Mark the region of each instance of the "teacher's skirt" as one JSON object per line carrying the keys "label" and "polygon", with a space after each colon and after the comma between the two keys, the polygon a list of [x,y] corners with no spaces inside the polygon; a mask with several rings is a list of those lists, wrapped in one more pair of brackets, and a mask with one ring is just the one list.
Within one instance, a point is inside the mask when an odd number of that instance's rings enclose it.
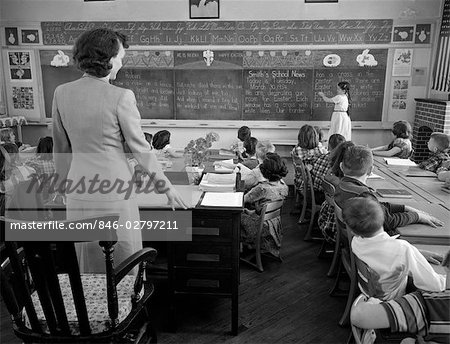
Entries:
{"label": "teacher's skirt", "polygon": [[344,136],[347,142],[351,140],[351,121],[349,115],[345,112],[336,112],[336,111],[332,113],[330,128],[328,134],[328,139],[334,134],[340,134]]}
{"label": "teacher's skirt", "polygon": [[[67,220],[74,220],[99,215],[116,213],[120,214],[119,221],[119,225],[124,224],[122,228],[126,228],[126,221],[140,221],[139,212],[137,203],[135,199],[111,201],[94,201],[80,200],[67,198]],[[106,273],[104,253],[97,242],[76,243],[76,249],[81,273]],[[114,251],[114,265],[116,267],[127,258],[142,248],[142,238],[141,231],[132,229],[130,230],[117,231],[118,239]],[[134,274],[137,272],[135,268],[130,274]]]}

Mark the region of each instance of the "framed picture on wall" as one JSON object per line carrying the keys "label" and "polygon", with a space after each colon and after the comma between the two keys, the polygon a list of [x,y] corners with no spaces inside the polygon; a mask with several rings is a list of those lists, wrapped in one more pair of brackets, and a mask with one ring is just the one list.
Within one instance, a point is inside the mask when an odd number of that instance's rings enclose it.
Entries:
{"label": "framed picture on wall", "polygon": [[17,27],[5,27],[5,39],[6,45],[17,45],[19,44],[18,29]]}
{"label": "framed picture on wall", "polygon": [[392,41],[398,43],[403,42],[407,43],[409,42],[413,42],[414,36],[414,26],[394,26],[393,30]]}
{"label": "framed picture on wall", "polygon": [[189,0],[189,9],[190,19],[219,19],[220,0]]}
{"label": "framed picture on wall", "polygon": [[41,34],[41,30],[38,28],[20,28],[20,43],[24,45],[37,45],[42,44]]}

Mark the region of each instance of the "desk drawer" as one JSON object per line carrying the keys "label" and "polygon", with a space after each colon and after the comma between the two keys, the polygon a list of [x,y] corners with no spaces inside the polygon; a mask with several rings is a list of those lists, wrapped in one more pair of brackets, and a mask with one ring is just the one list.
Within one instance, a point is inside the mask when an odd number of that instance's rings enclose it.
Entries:
{"label": "desk drawer", "polygon": [[175,291],[178,292],[205,293],[217,294],[218,293],[231,293],[231,273],[219,273],[210,271],[206,272],[197,272],[176,270],[175,273]]}
{"label": "desk drawer", "polygon": [[231,245],[220,245],[204,243],[175,243],[173,249],[173,255],[174,259],[173,262],[175,266],[209,267],[231,267]]}
{"label": "desk drawer", "polygon": [[192,217],[192,233],[193,237],[198,236],[203,236],[211,238],[231,238],[232,234],[232,218],[198,218]]}

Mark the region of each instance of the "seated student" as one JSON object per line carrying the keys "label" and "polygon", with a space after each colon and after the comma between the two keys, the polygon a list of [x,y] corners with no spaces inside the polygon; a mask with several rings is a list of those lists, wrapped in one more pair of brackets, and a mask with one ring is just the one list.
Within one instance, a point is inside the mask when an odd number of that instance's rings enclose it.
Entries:
{"label": "seated student", "polygon": [[251,137],[244,142],[245,154],[246,152],[247,157],[243,159],[241,163],[245,166],[250,169],[254,169],[259,163],[256,157],[256,148],[258,141],[255,137]]}
{"label": "seated student", "polygon": [[318,137],[319,144],[318,145],[319,149],[323,149],[324,145],[323,144],[323,130],[318,126],[314,126],[315,131],[316,130]]}
{"label": "seated student", "polygon": [[242,159],[247,157],[246,152],[245,154],[244,142],[251,138],[251,132],[250,128],[246,126],[243,126],[238,129],[238,131],[237,135],[238,141],[232,144],[230,148],[231,150],[235,152],[238,158],[238,159],[242,160]]}
{"label": "seated student", "polygon": [[449,152],[450,142],[448,135],[441,133],[435,132],[431,134],[428,144],[428,148],[431,153],[430,157],[426,160],[421,162],[419,165],[420,168],[434,172],[436,172],[441,167],[443,163],[450,160],[450,156]]}
{"label": "seated student", "polygon": [[339,134],[333,134],[329,139],[328,152],[322,154],[317,157],[312,166],[311,172],[311,177],[313,181],[313,186],[315,191],[323,191],[322,186],[322,182],[324,177],[328,174],[331,167],[331,162],[330,157],[331,153],[340,143],[345,142],[345,137]]}
{"label": "seated student", "polygon": [[442,263],[447,273],[446,282],[446,290],[438,292],[430,292],[416,291],[388,301],[380,302],[376,299],[371,298],[363,302],[358,303],[351,311],[351,323],[358,328],[367,329],[390,329],[392,333],[402,332],[411,334],[411,336],[417,336],[417,338],[404,339],[401,343],[450,343],[450,250],[446,255]]}
{"label": "seated student", "polygon": [[[298,135],[298,144],[292,149],[291,156],[293,160],[294,166],[297,159],[301,160],[305,164],[307,168],[311,169],[314,162],[319,155],[326,153],[326,149],[322,147],[321,149],[319,146],[319,142],[318,135],[316,131],[313,126],[307,125],[303,125],[300,129]],[[296,169],[295,172],[294,183],[297,190],[299,190],[302,188],[303,184],[302,176],[300,171]]]}
{"label": "seated student", "polygon": [[53,159],[53,141],[52,137],[47,136],[40,139],[37,146],[36,151],[36,156],[26,161],[25,165],[32,167],[36,172],[38,176],[44,175],[49,176],[55,173],[55,167]]}
{"label": "seated student", "polygon": [[[353,197],[357,197],[366,192],[376,198],[375,191],[366,185],[366,180],[372,171],[373,165],[373,157],[370,148],[363,146],[355,146],[349,148],[345,153],[341,164],[341,168],[344,174],[336,188],[334,199],[336,204],[343,209],[346,201]],[[443,223],[439,220],[428,214],[406,205],[394,204],[385,202],[381,203],[384,214],[384,230],[391,235],[399,234],[395,228],[414,223],[423,223],[435,227],[438,225],[442,226]]]}
{"label": "seated student", "polygon": [[[344,153],[349,147],[354,146],[354,143],[350,141],[344,141],[331,150],[329,161],[330,166],[326,173],[322,179],[330,183],[335,187],[336,187],[343,176],[343,172],[340,168]],[[334,210],[334,205],[329,203],[325,198],[321,205],[318,218],[318,225],[326,241],[331,242],[335,242],[336,238],[336,228]],[[332,142],[341,137],[345,139],[341,134],[334,134],[330,137],[329,144],[330,142],[329,148],[332,148]],[[319,184],[322,186],[323,181]],[[313,168],[316,166],[316,163]]]}
{"label": "seated student", "polygon": [[178,152],[170,146],[170,136],[171,136],[170,132],[166,130],[162,130],[157,132],[153,137],[152,144],[153,148],[156,152],[157,156],[165,158],[173,157],[174,158],[182,157],[184,153]]}
{"label": "seated student", "polygon": [[369,296],[384,300],[390,300],[405,294],[408,278],[412,278],[414,286],[419,289],[429,291],[443,291],[445,286],[445,276],[437,274],[416,247],[404,240],[389,236],[383,229],[384,215],[382,207],[378,201],[370,196],[351,198],[345,202],[343,210],[343,218],[346,225],[354,234],[351,245],[353,253],[366,266],[369,273],[367,284],[368,290],[361,290]]}
{"label": "seated student", "polygon": [[36,173],[34,169],[30,167],[23,165],[19,162],[19,152],[18,148],[15,144],[11,143],[6,143],[2,145],[2,154],[6,155],[6,162],[4,165],[4,171],[5,179],[3,182],[3,189],[2,191],[5,195],[5,202],[7,208],[14,190],[15,186],[19,183],[27,180],[32,177],[32,175]]}
{"label": "seated student", "polygon": [[20,151],[26,148],[30,147],[30,145],[26,144],[21,144],[23,143],[16,140],[16,136],[12,128],[2,128],[4,129],[0,129],[0,143],[4,144],[5,143],[11,143],[16,144]]}
{"label": "seated student", "polygon": [[392,157],[397,157],[405,159],[409,158],[411,154],[412,150],[412,145],[411,141],[412,135],[412,130],[411,125],[406,121],[402,120],[394,123],[392,133],[396,137],[389,145],[381,146],[372,149],[372,153],[377,156]]}
{"label": "seated student", "polygon": [[258,161],[258,166],[251,170],[245,173],[241,170],[242,177],[241,175],[241,179],[245,184],[245,190],[249,190],[258,184],[258,183],[266,180],[262,174],[260,169],[260,165],[266,157],[267,153],[275,153],[275,147],[270,141],[266,140],[267,141],[258,141],[256,148],[256,157]]}
{"label": "seated student", "polygon": [[[244,243],[251,244],[255,242],[256,237],[258,230],[258,222],[261,210],[267,202],[285,199],[288,194],[288,187],[281,178],[286,176],[288,171],[284,161],[275,153],[267,153],[266,157],[260,166],[261,174],[267,179],[254,187],[244,196],[245,209],[241,217],[241,239]],[[262,237],[262,249],[267,251],[276,256],[279,256],[279,250],[281,246],[282,231],[281,224],[281,218],[276,218],[269,221],[264,225]]]}

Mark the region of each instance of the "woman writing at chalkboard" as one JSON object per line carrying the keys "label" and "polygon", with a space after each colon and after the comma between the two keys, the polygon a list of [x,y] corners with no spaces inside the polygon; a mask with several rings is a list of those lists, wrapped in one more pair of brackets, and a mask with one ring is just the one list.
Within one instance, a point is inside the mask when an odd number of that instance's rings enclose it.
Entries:
{"label": "woman writing at chalkboard", "polygon": [[351,140],[351,121],[348,113],[348,109],[351,103],[350,90],[350,84],[347,82],[339,82],[337,85],[337,95],[331,98],[326,97],[323,92],[318,92],[318,95],[321,96],[324,101],[330,103],[334,103],[334,110],[332,114],[330,128],[328,135],[329,138],[334,134],[340,134],[344,136],[347,142]]}
{"label": "woman writing at chalkboard", "polygon": [[[131,229],[126,225],[140,220],[137,202],[134,193],[133,172],[129,165],[124,151],[126,144],[136,160],[148,174],[153,176],[153,187],[160,193],[164,192],[173,209],[176,203],[185,208],[185,204],[178,193],[164,174],[159,163],[145,138],[140,125],[141,119],[133,92],[110,84],[110,80],[114,80],[121,67],[127,45],[125,36],[109,29],[95,29],[83,33],[76,41],[73,50],[73,58],[78,68],[85,73],[80,79],[57,87],[54,94],[52,111],[54,148],[53,153],[58,180],[62,183],[66,180],[67,220],[79,219],[102,214],[116,213],[120,214],[117,233],[118,239],[114,254],[116,266],[142,247],[141,231]],[[105,270],[103,252],[96,242],[77,243],[77,251],[81,272],[101,273]],[[67,186],[71,182],[72,187]]]}

